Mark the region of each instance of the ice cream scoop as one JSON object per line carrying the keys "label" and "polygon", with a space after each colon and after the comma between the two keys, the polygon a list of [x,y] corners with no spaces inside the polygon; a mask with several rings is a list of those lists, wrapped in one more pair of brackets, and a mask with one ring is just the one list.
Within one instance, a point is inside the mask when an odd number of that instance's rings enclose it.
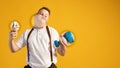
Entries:
{"label": "ice cream scoop", "polygon": [[11,26],[11,31],[18,31],[20,27],[19,23],[16,21],[12,21]]}

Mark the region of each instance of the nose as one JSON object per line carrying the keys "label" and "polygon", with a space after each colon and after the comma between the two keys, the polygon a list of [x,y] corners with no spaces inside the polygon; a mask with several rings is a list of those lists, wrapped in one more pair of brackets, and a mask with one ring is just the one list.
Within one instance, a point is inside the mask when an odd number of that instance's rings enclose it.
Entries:
{"label": "nose", "polygon": [[42,19],[46,19],[46,16],[44,14],[40,14],[40,15]]}
{"label": "nose", "polygon": [[46,16],[44,15],[41,16],[43,17],[41,18],[46,19]]}
{"label": "nose", "polygon": [[45,19],[45,16],[40,17],[43,19]]}

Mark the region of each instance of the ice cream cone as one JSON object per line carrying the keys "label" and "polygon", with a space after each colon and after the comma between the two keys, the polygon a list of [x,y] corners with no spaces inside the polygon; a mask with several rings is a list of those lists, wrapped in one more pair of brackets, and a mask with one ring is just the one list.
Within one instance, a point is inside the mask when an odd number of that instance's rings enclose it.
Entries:
{"label": "ice cream cone", "polygon": [[20,27],[18,22],[17,21],[13,21],[11,24],[11,31],[18,31]]}

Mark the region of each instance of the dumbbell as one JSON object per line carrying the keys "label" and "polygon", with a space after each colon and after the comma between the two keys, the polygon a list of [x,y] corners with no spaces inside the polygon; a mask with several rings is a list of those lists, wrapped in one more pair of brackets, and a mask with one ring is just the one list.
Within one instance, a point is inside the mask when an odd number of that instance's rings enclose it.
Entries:
{"label": "dumbbell", "polygon": [[[74,36],[72,32],[71,31],[67,31],[64,35],[63,37],[67,40],[68,43],[73,43],[74,41]],[[59,41],[55,40],[54,43],[56,47],[59,47],[60,43]]]}

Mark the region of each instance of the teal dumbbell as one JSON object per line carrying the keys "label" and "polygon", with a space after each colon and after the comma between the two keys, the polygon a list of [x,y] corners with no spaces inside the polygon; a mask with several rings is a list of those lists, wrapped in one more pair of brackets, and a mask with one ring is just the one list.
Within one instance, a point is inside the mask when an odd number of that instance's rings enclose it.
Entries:
{"label": "teal dumbbell", "polygon": [[[72,32],[69,31],[64,34],[64,38],[66,39],[68,43],[73,43],[74,41],[74,36]],[[55,40],[54,43],[56,47],[59,47],[60,43],[59,41]]]}

